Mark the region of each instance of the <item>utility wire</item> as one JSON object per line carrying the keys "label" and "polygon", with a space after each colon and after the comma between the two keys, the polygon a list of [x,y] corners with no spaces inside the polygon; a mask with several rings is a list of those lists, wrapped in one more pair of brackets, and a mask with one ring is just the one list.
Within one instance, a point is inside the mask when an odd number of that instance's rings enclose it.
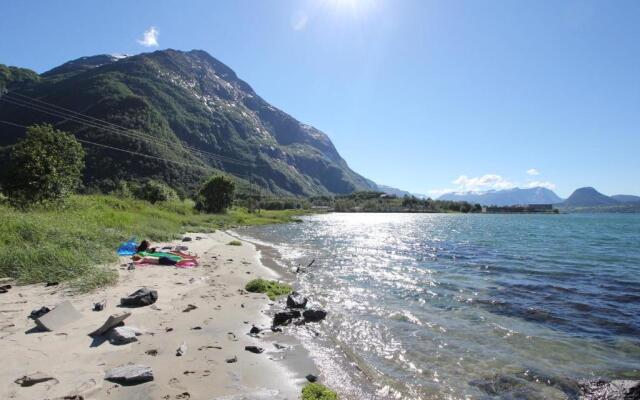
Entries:
{"label": "utility wire", "polygon": [[[198,165],[180,162],[179,161],[169,160],[163,158],[141,153],[125,149],[123,149],[94,142],[76,138],[76,140],[80,142],[114,150],[158,160],[190,167],[199,169],[203,169],[210,172],[213,168]],[[0,120],[0,123],[2,123],[16,127],[23,128],[27,129],[27,126],[22,125],[7,121]]]}
{"label": "utility wire", "polygon": [[[174,144],[165,139],[159,139],[143,133],[129,129],[79,113],[69,110],[69,112],[56,110],[55,108],[65,109],[64,108],[34,99],[43,104],[37,104],[33,101],[25,100],[5,95],[6,96],[0,97],[0,101],[4,101],[17,106],[27,108],[57,117],[73,121],[87,126],[96,128],[123,135],[134,139],[146,141],[173,149]],[[251,163],[212,153],[184,145],[181,145],[194,156],[208,158],[214,161],[235,163],[242,166],[254,167]],[[28,96],[19,95],[23,98]],[[79,117],[71,114],[81,115]],[[99,121],[94,123],[92,120]]]}
{"label": "utility wire", "polygon": [[[21,94],[13,92],[9,93],[9,99],[12,96],[16,96],[20,97],[22,101],[34,105],[34,103],[40,103],[39,106],[47,108],[60,110],[59,113],[67,114],[71,114],[77,118],[100,125],[105,125],[117,130],[132,132],[136,134],[147,138],[154,141],[162,140],[169,141],[165,139],[160,139],[135,129],[128,128],[103,120],[63,107]],[[197,152],[206,154],[231,161],[245,163],[249,163],[244,161],[221,155],[208,152],[183,144],[182,146]],[[18,100],[14,98],[13,101]]]}

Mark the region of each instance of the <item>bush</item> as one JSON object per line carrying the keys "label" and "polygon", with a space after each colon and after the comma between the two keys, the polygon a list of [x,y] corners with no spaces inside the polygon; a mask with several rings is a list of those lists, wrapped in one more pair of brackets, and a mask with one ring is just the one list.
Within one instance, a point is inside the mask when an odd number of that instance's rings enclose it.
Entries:
{"label": "bush", "polygon": [[229,242],[228,245],[235,246],[240,246],[243,244],[238,240],[233,240]]}
{"label": "bush", "polygon": [[308,383],[302,390],[302,400],[337,400],[338,398],[337,393],[331,390],[323,385],[316,383]]}
{"label": "bush", "polygon": [[232,205],[235,188],[235,183],[230,179],[222,175],[218,175],[212,177],[206,181],[200,190],[196,207],[199,211],[204,211],[208,213],[219,213],[224,211]]}
{"label": "bush", "polygon": [[148,201],[153,204],[157,202],[176,201],[179,199],[177,193],[167,185],[159,181],[149,180],[144,183],[138,188],[135,191],[135,196],[140,199]]}
{"label": "bush", "polygon": [[292,289],[290,285],[271,280],[271,281],[263,279],[254,279],[246,284],[245,288],[248,292],[257,293],[265,293],[271,300],[275,300],[279,296],[281,296],[289,293]]}
{"label": "bush", "polygon": [[54,129],[50,124],[28,126],[26,137],[19,141],[13,148],[10,159],[10,173],[4,188],[11,204],[23,208],[33,204],[53,204],[62,202],[78,188],[81,182],[81,173],[84,166],[84,150],[78,141],[70,134]]}

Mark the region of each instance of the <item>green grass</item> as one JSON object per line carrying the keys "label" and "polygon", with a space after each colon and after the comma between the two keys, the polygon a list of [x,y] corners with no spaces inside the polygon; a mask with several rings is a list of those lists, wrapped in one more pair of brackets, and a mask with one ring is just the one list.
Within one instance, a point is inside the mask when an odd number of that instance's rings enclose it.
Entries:
{"label": "green grass", "polygon": [[292,289],[290,285],[271,280],[259,279],[254,279],[246,284],[245,288],[248,292],[257,293],[263,293],[267,295],[271,300],[275,300],[279,296],[281,296],[290,293]]}
{"label": "green grass", "polygon": [[242,246],[242,242],[238,240],[233,240],[228,243],[227,244],[227,245],[234,246]]}
{"label": "green grass", "polygon": [[302,390],[302,400],[337,400],[338,398],[337,393],[333,391],[325,386],[317,383],[308,383]]}
{"label": "green grass", "polygon": [[151,204],[143,201],[100,195],[86,196],[73,196],[62,210],[34,209],[22,212],[0,203],[0,277],[10,277],[22,284],[45,282],[69,282],[72,287],[80,291],[88,291],[98,287],[115,283],[117,279],[117,271],[107,265],[117,262],[116,249],[121,242],[134,236],[139,240],[164,241],[179,238],[182,232],[207,232],[242,225],[253,225],[288,222],[297,213],[292,210],[282,211],[263,211],[258,214],[252,214],[243,209],[233,209],[224,214],[202,214],[195,211],[191,201]]}

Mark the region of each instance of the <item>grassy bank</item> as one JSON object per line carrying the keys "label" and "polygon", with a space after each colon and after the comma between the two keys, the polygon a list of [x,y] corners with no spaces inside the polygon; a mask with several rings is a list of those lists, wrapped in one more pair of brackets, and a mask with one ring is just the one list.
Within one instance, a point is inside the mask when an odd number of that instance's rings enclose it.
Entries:
{"label": "grassy bank", "polygon": [[76,289],[83,291],[114,283],[117,278],[117,272],[107,266],[117,260],[116,249],[119,243],[133,237],[155,241],[164,241],[177,238],[183,231],[207,232],[234,226],[289,222],[304,211],[289,210],[279,211],[262,211],[258,214],[250,213],[243,209],[233,209],[222,215],[202,214],[194,211],[192,202],[177,202],[152,205],[147,202],[131,199],[121,199],[110,196],[73,196],[65,209],[53,211],[36,209],[25,212],[17,211],[7,206],[0,206],[0,277],[14,277],[19,283],[56,282],[70,281]]}

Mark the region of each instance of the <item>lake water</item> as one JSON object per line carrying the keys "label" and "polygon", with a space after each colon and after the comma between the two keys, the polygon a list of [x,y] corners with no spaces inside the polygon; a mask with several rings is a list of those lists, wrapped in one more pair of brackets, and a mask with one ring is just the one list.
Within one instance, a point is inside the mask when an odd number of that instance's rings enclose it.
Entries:
{"label": "lake water", "polygon": [[288,266],[305,265],[314,258],[314,265],[298,275],[297,288],[330,313],[326,323],[314,326],[321,335],[317,337],[308,329],[298,329],[298,334],[306,337],[303,342],[318,362],[324,382],[344,393],[346,398],[459,399],[519,398],[530,399],[562,399],[575,397],[575,379],[598,377],[640,377],[640,214],[557,215],[363,214],[333,214],[304,217],[304,223],[255,227],[240,232],[275,246]]}

